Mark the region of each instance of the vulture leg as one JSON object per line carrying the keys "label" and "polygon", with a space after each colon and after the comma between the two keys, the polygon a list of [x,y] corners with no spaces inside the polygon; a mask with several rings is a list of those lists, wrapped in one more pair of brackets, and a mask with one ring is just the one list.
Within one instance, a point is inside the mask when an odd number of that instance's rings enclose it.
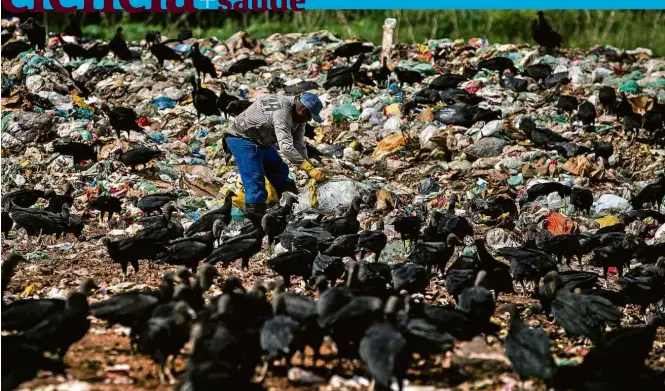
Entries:
{"label": "vulture leg", "polygon": [[167,357],[166,362],[164,368],[164,372],[166,376],[168,383],[172,385],[176,383],[176,380],[172,372],[172,367],[175,361],[175,357],[174,356],[171,356]]}
{"label": "vulture leg", "polygon": [[135,272],[135,278],[138,283],[139,279],[139,264],[138,260],[133,260],[135,261],[131,261],[131,265]]}
{"label": "vulture leg", "polygon": [[526,296],[526,291],[525,282],[524,280],[520,280],[520,284],[522,288],[522,295],[525,296]]}
{"label": "vulture leg", "polygon": [[123,262],[119,265],[121,265],[122,281],[123,283],[126,281],[127,271],[128,264],[125,262]]}
{"label": "vulture leg", "polygon": [[160,384],[167,384],[167,382],[165,372],[165,361],[163,356],[161,352],[157,351],[154,358],[155,360],[158,364],[158,374],[160,382]]}

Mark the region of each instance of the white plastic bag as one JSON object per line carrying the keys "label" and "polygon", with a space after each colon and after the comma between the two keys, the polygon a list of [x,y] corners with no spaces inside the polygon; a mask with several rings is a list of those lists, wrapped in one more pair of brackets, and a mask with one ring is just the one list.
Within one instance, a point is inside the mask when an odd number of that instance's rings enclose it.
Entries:
{"label": "white plastic bag", "polygon": [[438,133],[438,127],[430,124],[421,131],[419,135],[419,140],[421,149],[432,150],[437,149],[437,144],[429,140]]}
{"label": "white plastic bag", "polygon": [[[362,196],[367,193],[369,189],[361,183],[342,176],[337,176],[317,186],[317,193],[318,209],[326,213],[331,213],[337,210],[338,206],[350,204],[355,196]],[[310,201],[310,190],[308,185],[305,190],[298,195],[298,204],[295,205],[295,212],[311,208]]]}
{"label": "white plastic bag", "polygon": [[482,137],[486,137],[491,135],[502,130],[503,126],[502,127],[503,123],[501,120],[495,120],[489,122],[482,127],[481,131]]}
{"label": "white plastic bag", "polygon": [[384,122],[382,130],[380,134],[380,138],[385,138],[390,135],[393,134],[399,134],[400,132],[400,119],[395,117],[390,118]]}
{"label": "white plastic bag", "polygon": [[595,202],[595,207],[596,213],[607,209],[616,209],[626,211],[631,208],[628,200],[613,194],[604,194]]}

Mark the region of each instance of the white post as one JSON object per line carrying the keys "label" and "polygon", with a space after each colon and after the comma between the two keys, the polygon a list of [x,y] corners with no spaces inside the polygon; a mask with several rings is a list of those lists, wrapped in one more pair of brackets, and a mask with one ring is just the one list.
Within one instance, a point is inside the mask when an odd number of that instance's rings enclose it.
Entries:
{"label": "white post", "polygon": [[46,36],[46,42],[48,46],[49,37],[49,33],[48,16],[48,12],[44,12],[43,24]]}
{"label": "white post", "polygon": [[393,38],[394,32],[397,22],[396,18],[387,18],[384,22],[383,29],[382,52],[380,62],[384,58],[388,58],[388,63],[390,63],[391,50],[393,43]]}

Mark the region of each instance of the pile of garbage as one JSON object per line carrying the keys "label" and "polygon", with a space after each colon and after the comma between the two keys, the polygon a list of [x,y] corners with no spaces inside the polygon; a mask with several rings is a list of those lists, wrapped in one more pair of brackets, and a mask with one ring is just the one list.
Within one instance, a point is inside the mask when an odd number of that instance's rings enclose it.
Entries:
{"label": "pile of garbage", "polygon": [[[2,60],[2,195],[28,189],[61,194],[71,186],[72,214],[82,216],[85,224],[78,241],[54,248],[62,255],[80,248],[103,252],[103,244],[90,241],[103,236],[128,237],[141,229],[140,219],[148,214],[135,201],[150,194],[170,192],[185,230],[209,211],[222,207],[228,191],[234,192],[231,229],[242,225],[244,203],[239,172],[222,141],[234,115],[199,115],[193,104],[191,81],[197,74],[189,54],[195,49],[212,61],[219,77],[200,75],[201,87],[251,102],[271,93],[294,95],[307,91],[317,93],[323,103],[322,122],[307,134],[308,154],[331,179],[314,187],[301,171],[291,166],[291,174],[300,188],[295,214],[336,212],[360,196],[366,205],[358,217],[364,229],[373,229],[381,219],[389,242],[377,262],[401,263],[410,254],[394,223],[399,216],[420,216],[424,224],[430,211],[438,210],[467,218],[474,229],[464,244],[463,255],[473,255],[472,236],[483,236],[490,251],[516,247],[564,234],[591,234],[601,229],[632,234],[650,248],[665,249],[665,218],[662,206],[665,193],[665,59],[653,56],[649,49],[623,50],[607,46],[586,50],[547,51],[534,47],[492,43],[478,38],[467,40],[436,39],[413,45],[392,42],[393,21],[387,21],[383,45],[363,44],[363,60],[350,86],[325,86],[329,71],[352,65],[359,57],[333,54],[346,43],[328,31],[274,35],[258,41],[242,31],[227,39],[193,37],[166,43],[184,60],[159,63],[149,50],[139,50],[146,42],[129,43],[140,56],[132,61],[118,60],[113,51],[99,58],[74,58],[62,49],[70,41],[91,49],[100,43],[66,37],[65,42],[52,37],[43,50],[27,50]],[[106,195],[122,199],[121,209],[106,223],[92,204]],[[123,162],[123,151],[144,147],[159,151],[159,156],[135,167]],[[134,109],[136,128],[119,130],[110,112],[118,107]],[[93,156],[64,155],[57,146],[64,140],[93,147]],[[13,230],[13,240],[4,240],[3,247],[31,250],[29,259],[48,257],[48,249],[28,249]],[[266,65],[235,73],[232,66],[245,59],[264,59]],[[277,194],[268,183],[269,204],[279,203]],[[48,209],[48,197],[42,197],[33,206]],[[604,94],[609,88],[617,94],[608,105]],[[9,29],[17,20],[2,20],[3,29]],[[658,114],[661,122],[648,122]],[[3,212],[11,209],[3,200]],[[610,267],[610,274],[622,272]]]}
{"label": "pile of garbage", "polygon": [[[653,139],[628,137],[620,120],[599,102],[598,93],[602,86],[611,86],[626,97],[635,114],[643,115],[665,101],[665,60],[651,56],[650,49],[622,50],[602,46],[585,53],[576,49],[547,55],[535,48],[495,44],[480,39],[460,40],[436,39],[419,45],[389,44],[373,48],[361,68],[377,74],[382,65],[378,58],[390,58],[391,68],[419,72],[423,81],[413,84],[400,83],[394,75],[382,87],[357,84],[348,91],[322,88],[328,70],[345,65],[345,59],[328,55],[343,42],[327,31],[304,34],[275,34],[257,44],[243,32],[225,41],[191,38],[172,47],[178,54],[187,54],[197,42],[202,54],[210,58],[223,75],[219,80],[206,79],[204,86],[218,93],[223,89],[251,102],[275,90],[275,79],[283,82],[277,93],[297,93],[307,90],[318,93],[324,105],[323,122],[308,139],[316,154],[311,156],[342,177],[318,189],[318,207],[328,211],[351,201],[354,195],[376,193],[378,210],[396,209],[413,202],[426,202],[436,209],[450,192],[461,192],[468,201],[512,190],[519,198],[531,185],[546,180],[587,187],[594,191],[594,213],[576,222],[576,230],[598,229],[597,219],[627,211],[631,197],[663,173],[663,130]],[[231,119],[212,115],[197,121],[188,81],[195,71],[190,62],[165,62],[163,71],[148,52],[134,62],[115,61],[112,55],[97,59],[66,61],[57,40],[51,40],[45,53],[27,51],[10,60],[3,60],[2,175],[5,192],[27,187],[38,189],[60,188],[67,182],[89,195],[95,187],[114,195],[140,196],[174,187],[188,189],[190,195],[178,201],[178,207],[194,219],[207,209],[215,207],[227,189],[239,190],[239,176],[221,142]],[[545,88],[533,78],[509,76],[483,69],[465,81],[448,97],[425,100],[426,94],[441,93],[427,85],[441,75],[460,74],[484,60],[499,57],[510,59],[520,71],[543,63],[563,79],[552,88]],[[125,150],[135,144],[159,146],[166,157],[140,174],[119,169],[111,154],[117,147]],[[52,152],[52,143],[64,139],[98,146],[97,160],[74,175],[70,159]],[[102,105],[133,107],[142,132],[132,131],[116,139]],[[583,125],[576,114],[577,107],[567,111],[558,105],[561,95],[591,102],[599,113],[592,127]],[[227,74],[223,71],[239,58],[262,55],[269,65],[243,74]],[[521,124],[525,118],[555,133],[549,145],[537,145]],[[558,214],[571,215],[570,203],[552,196],[540,206]],[[462,111],[469,108],[496,113],[491,120],[471,121]],[[309,189],[304,189],[298,209],[310,207]],[[88,195],[77,197],[77,207],[84,208]],[[80,85],[90,90],[86,97],[81,97]],[[235,199],[239,217],[243,199]],[[140,211],[128,207],[126,215],[136,215]],[[305,180],[294,170],[301,186]],[[518,89],[509,81],[520,80]],[[269,202],[278,201],[272,191]]]}

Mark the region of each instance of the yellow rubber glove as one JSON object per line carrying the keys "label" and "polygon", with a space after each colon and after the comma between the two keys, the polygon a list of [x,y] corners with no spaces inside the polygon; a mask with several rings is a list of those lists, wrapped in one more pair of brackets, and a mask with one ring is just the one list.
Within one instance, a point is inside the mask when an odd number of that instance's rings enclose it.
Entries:
{"label": "yellow rubber glove", "polygon": [[326,178],[325,174],[313,166],[312,165],[312,164],[307,161],[304,161],[300,167],[302,169],[308,174],[310,178],[314,179],[317,182],[321,182],[325,180],[326,180]]}
{"label": "yellow rubber glove", "polygon": [[317,183],[315,179],[310,179],[309,185],[310,197],[310,205],[315,208],[318,207],[318,188]]}

